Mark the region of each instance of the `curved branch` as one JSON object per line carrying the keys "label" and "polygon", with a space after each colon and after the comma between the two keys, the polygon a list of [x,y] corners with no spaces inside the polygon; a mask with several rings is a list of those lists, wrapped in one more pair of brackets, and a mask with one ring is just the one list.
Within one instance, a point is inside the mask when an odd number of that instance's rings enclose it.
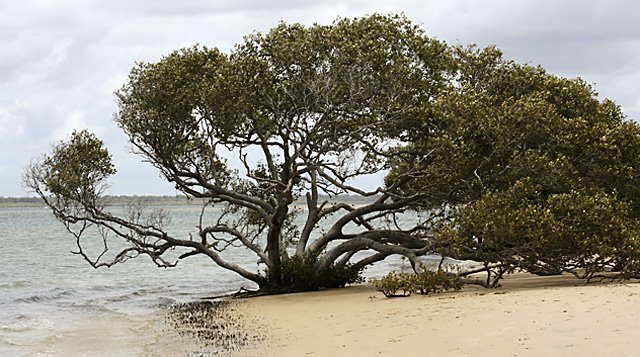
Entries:
{"label": "curved branch", "polygon": [[320,268],[326,268],[341,255],[353,250],[359,250],[372,249],[380,253],[391,255],[392,254],[397,254],[407,257],[410,261],[414,270],[419,268],[423,264],[419,261],[418,257],[425,254],[431,250],[429,244],[422,248],[416,249],[408,248],[401,246],[381,243],[369,238],[363,237],[358,237],[347,241],[330,250],[321,257],[319,264]]}
{"label": "curved branch", "polygon": [[309,251],[313,252],[317,252],[324,248],[328,244],[332,241],[344,237],[342,230],[348,223],[352,221],[356,222],[365,215],[375,212],[398,209],[418,200],[424,196],[421,195],[416,195],[404,199],[388,203],[384,203],[385,197],[382,197],[375,202],[352,210],[336,221],[326,234],[314,242],[309,247]]}
{"label": "curved branch", "polygon": [[[190,172],[175,170],[175,178],[184,184],[185,189],[189,190],[189,193],[199,198],[217,198],[225,201],[243,206],[260,212],[273,213],[276,209],[267,202],[256,197],[244,194],[234,191],[226,189],[218,185],[209,182],[199,175]],[[185,177],[193,179],[203,188],[209,190],[212,194],[207,194],[191,189],[187,183],[179,177]]]}
{"label": "curved branch", "polygon": [[227,226],[219,225],[220,226],[207,227],[201,230],[200,233],[201,238],[205,241],[205,237],[209,234],[216,233],[225,233],[229,234],[233,236],[241,242],[244,246],[248,248],[259,256],[259,257],[265,264],[269,265],[269,260],[267,256],[261,248],[247,239],[244,234],[243,234],[237,230]]}
{"label": "curved branch", "polygon": [[379,252],[362,259],[359,261],[352,264],[351,267],[354,269],[360,270],[361,269],[372,264],[385,259],[389,256],[393,254],[389,252],[385,252],[383,253]]}

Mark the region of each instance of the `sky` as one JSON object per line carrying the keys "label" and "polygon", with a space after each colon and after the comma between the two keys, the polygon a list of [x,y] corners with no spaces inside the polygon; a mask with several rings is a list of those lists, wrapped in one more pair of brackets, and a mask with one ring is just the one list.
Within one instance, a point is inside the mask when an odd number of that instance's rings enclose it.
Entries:
{"label": "sky", "polygon": [[246,35],[254,31],[264,32],[280,23],[329,24],[337,17],[353,17],[376,13],[402,13],[425,30],[428,35],[451,44],[495,45],[503,51],[505,58],[546,68],[549,72],[566,77],[580,77],[594,86],[602,98],[610,98],[620,105],[630,119],[640,119],[640,27],[637,22],[640,11],[640,2],[633,0],[410,0],[401,1],[355,0],[350,1],[256,0],[107,0],[0,0],[0,197],[33,196],[22,187],[21,178],[25,165],[49,152],[55,143],[68,138],[72,130],[89,129],[99,136],[111,152],[118,172],[110,181],[110,195],[175,195],[175,189],[161,179],[157,171],[131,152],[126,137],[113,120],[116,107],[113,92],[124,85],[129,72],[136,61],[155,62],[171,51],[198,43],[228,51]]}

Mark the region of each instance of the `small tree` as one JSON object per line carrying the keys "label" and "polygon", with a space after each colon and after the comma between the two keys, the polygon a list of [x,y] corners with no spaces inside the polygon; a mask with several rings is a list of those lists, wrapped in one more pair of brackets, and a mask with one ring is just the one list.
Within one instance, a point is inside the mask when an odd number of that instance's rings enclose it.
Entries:
{"label": "small tree", "polygon": [[[325,285],[340,286],[354,279],[353,272],[395,253],[407,257],[415,266],[420,264],[418,257],[432,250],[422,221],[408,228],[394,224],[394,217],[425,197],[422,193],[404,195],[398,188],[417,173],[410,171],[398,174],[376,189],[368,190],[352,185],[353,178],[385,172],[389,166],[390,151],[409,136],[409,122],[419,122],[443,85],[451,63],[446,45],[429,38],[403,16],[373,16],[353,20],[340,19],[328,26],[280,25],[265,34],[253,33],[229,54],[203,47],[186,48],[169,54],[157,63],[140,63],[132,69],[128,83],[116,93],[119,109],[114,119],[129,137],[134,150],[161,172],[162,176],[188,197],[203,200],[201,218],[194,236],[176,237],[166,232],[163,214],[148,215],[142,208],[133,208],[129,217],[120,217],[109,211],[100,198],[105,179],[114,172],[108,153],[94,136],[84,131],[75,133],[69,143],[59,143],[52,154],[29,168],[24,182],[40,196],[77,239],[80,254],[94,267],[109,266],[137,255],[148,255],[159,267],[177,264],[164,254],[175,248],[185,249],[178,261],[195,255],[206,255],[216,264],[258,284],[265,291],[310,289]],[[240,245],[253,252],[263,268],[253,271],[225,259],[225,248]],[[93,257],[85,253],[81,239],[89,226],[98,227],[103,237],[105,251]],[[122,238],[128,246],[109,256],[107,234]],[[339,200],[341,193],[368,198],[370,203],[357,207]],[[303,267],[321,278],[314,283],[296,281],[309,276],[291,268]],[[318,232],[319,222],[330,215],[335,220],[326,232]],[[293,209],[293,203],[303,197],[306,206],[304,212]],[[297,214],[307,215],[304,224],[298,228],[292,221]],[[223,211],[214,221],[206,214],[215,207]],[[368,250],[374,252],[363,258],[352,260],[356,253]]]}

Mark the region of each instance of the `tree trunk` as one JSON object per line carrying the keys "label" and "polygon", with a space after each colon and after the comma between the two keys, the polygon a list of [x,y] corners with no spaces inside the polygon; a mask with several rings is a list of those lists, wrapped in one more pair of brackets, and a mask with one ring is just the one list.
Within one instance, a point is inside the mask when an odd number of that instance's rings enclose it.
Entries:
{"label": "tree trunk", "polygon": [[282,229],[288,213],[288,204],[282,204],[278,206],[272,218],[273,228],[269,230],[267,237],[267,243],[266,252],[271,263],[268,274],[269,276],[269,283],[275,287],[279,287],[282,286],[282,267],[281,244],[281,239]]}

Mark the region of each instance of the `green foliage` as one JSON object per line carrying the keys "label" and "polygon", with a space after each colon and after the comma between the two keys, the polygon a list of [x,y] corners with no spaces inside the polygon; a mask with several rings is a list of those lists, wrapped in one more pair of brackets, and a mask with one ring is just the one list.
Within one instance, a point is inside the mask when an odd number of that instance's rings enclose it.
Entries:
{"label": "green foliage", "polygon": [[128,134],[133,145],[169,178],[171,170],[193,170],[212,182],[225,182],[232,172],[226,168],[223,158],[219,157],[209,135],[224,137],[237,128],[243,125],[233,106],[235,92],[229,88],[227,80],[233,80],[228,76],[229,64],[227,56],[216,49],[195,46],[175,51],[164,57],[159,63],[138,63],[131,71],[128,83],[116,93],[119,109],[115,120]]}
{"label": "green foliage", "polygon": [[387,297],[409,296],[413,292],[415,291],[414,278],[414,274],[401,272],[400,274],[393,271],[379,279],[369,279],[369,281],[377,290],[381,292]]}
{"label": "green foliage", "polygon": [[52,156],[45,156],[41,168],[42,179],[48,192],[60,199],[66,201],[73,200],[81,202],[94,202],[101,191],[105,179],[114,174],[116,171],[111,161],[111,157],[107,150],[103,147],[103,143],[93,134],[83,129],[83,131],[73,133],[69,142],[62,142],[55,146]]}
{"label": "green foliage", "polygon": [[387,297],[409,296],[414,292],[419,292],[423,295],[448,291],[456,291],[462,289],[463,283],[458,274],[448,273],[441,271],[431,271],[423,268],[419,273],[404,273],[406,272],[397,273],[393,271],[379,279],[370,279],[369,281],[377,290],[381,292]]}
{"label": "green foliage", "polygon": [[[132,244],[132,250],[121,252],[123,257],[132,252],[149,255],[156,264],[170,266],[159,257],[177,246],[187,250],[179,259],[198,254],[207,255],[215,263],[263,286],[299,290],[342,285],[359,280],[358,272],[346,265],[332,261],[369,248],[369,239],[347,239],[332,236],[340,227],[314,241],[321,220],[332,215],[345,215],[346,205],[320,201],[320,195],[355,194],[372,197],[350,183],[355,178],[388,170],[389,148],[409,139],[424,117],[430,117],[431,105],[445,87],[455,66],[449,48],[442,42],[429,37],[403,15],[375,15],[358,18],[340,18],[326,26],[282,23],[267,32],[249,34],[228,53],[198,45],[173,51],[154,63],[137,62],[123,87],[116,92],[118,108],[114,120],[128,136],[134,151],[159,170],[161,175],[185,196],[202,200],[203,208],[196,232],[183,239],[172,236],[161,227],[148,227],[135,220],[113,216],[95,202],[102,188],[102,180],[114,172],[106,153],[89,146],[86,158],[78,150],[68,166],[62,159],[32,168],[27,185],[42,194],[53,191],[63,201],[46,201],[54,211],[60,212],[59,202],[88,204],[83,216],[57,215],[67,226],[91,224]],[[265,275],[225,260],[224,248],[246,246],[270,271]],[[398,195],[391,192],[373,210],[341,222],[342,226],[374,217],[363,226],[372,228],[402,208],[387,204]],[[399,232],[401,244],[375,238],[380,246],[407,245],[409,250],[391,249],[407,254],[425,245],[408,232]],[[308,218],[303,227],[296,227],[294,202],[302,196],[307,198]],[[213,204],[223,208],[221,215],[212,222],[207,213]],[[61,166],[52,170],[53,178],[43,180],[39,172],[54,164]],[[287,249],[294,246],[297,255],[288,260]],[[344,251],[341,243],[357,242]],[[317,255],[324,251],[328,258],[317,261]],[[68,151],[64,143],[55,150]],[[89,173],[86,179],[74,172]],[[306,250],[310,257],[301,258]],[[84,166],[97,162],[97,167]]]}
{"label": "green foliage", "polygon": [[441,270],[435,271],[428,270],[423,268],[421,271],[412,276],[414,288],[423,295],[426,295],[430,293],[437,293],[454,290],[455,291],[459,290],[463,287],[463,283],[459,275],[445,272]]}
{"label": "green foliage", "polygon": [[[318,269],[318,255],[305,254],[301,256],[295,255],[282,262],[281,276],[276,285],[275,289],[284,289],[290,292],[301,291],[313,291],[322,288],[336,288],[343,287],[348,284],[356,284],[364,282],[364,278],[361,275],[362,271],[357,269],[352,268],[348,263],[344,265],[335,263],[325,269]],[[274,281],[275,277],[268,275],[269,281]],[[273,274],[269,270],[267,274]]]}
{"label": "green foliage", "polygon": [[[613,196],[600,192],[571,191],[542,197],[537,190],[521,182],[511,191],[487,194],[479,200],[460,210],[457,216],[455,233],[458,237],[451,237],[461,245],[474,248],[480,261],[494,263],[500,263],[534,272],[572,271],[581,270],[583,276],[588,277],[595,273],[616,267],[620,272],[633,265],[640,259],[640,245],[637,239],[640,229],[627,204]],[[532,195],[526,195],[527,189]]]}
{"label": "green foliage", "polygon": [[364,268],[357,269],[349,264],[344,264],[334,263],[329,266],[329,268],[320,272],[320,286],[331,288],[339,288],[344,287],[348,284],[359,284],[364,283],[365,279],[362,275]]}
{"label": "green foliage", "polygon": [[418,155],[398,155],[388,179],[408,171],[421,172],[403,187],[406,193],[424,193],[427,197],[419,207],[429,209],[447,209],[442,221],[434,230],[440,254],[479,261],[506,273],[516,268],[543,274],[567,271],[587,278],[600,271],[615,270],[628,275],[640,273],[637,269],[640,208],[640,125],[625,119],[618,106],[609,100],[599,101],[594,90],[582,80],[562,78],[546,73],[542,68],[516,64],[502,59],[499,51],[494,48],[483,49],[458,47],[454,50],[457,66],[456,81],[436,99],[432,108],[433,117],[425,119],[426,128],[417,131],[407,150]]}
{"label": "green foliage", "polygon": [[[507,62],[497,48],[452,47],[429,37],[403,15],[374,15],[352,19],[338,19],[328,26],[282,23],[265,33],[252,33],[229,53],[201,46],[176,50],[155,63],[138,63],[131,71],[128,83],[117,92],[118,110],[114,119],[129,137],[134,148],[183,194],[205,201],[197,234],[181,241],[156,228],[110,216],[98,202],[107,178],[116,172],[101,141],[87,131],[74,133],[70,141],[57,144],[52,155],[29,168],[24,183],[39,194],[67,226],[96,224],[134,245],[134,252],[148,254],[157,264],[162,254],[178,246],[191,250],[180,258],[203,253],[219,265],[272,289],[311,290],[360,281],[359,271],[331,260],[371,248],[378,251],[374,258],[395,254],[413,257],[430,252],[483,262],[496,279],[515,269],[544,273],[568,271],[590,278],[599,271],[614,270],[625,276],[640,276],[640,125],[626,119],[614,101],[600,100],[593,88],[582,80],[557,77],[538,67]],[[374,282],[387,295],[408,294],[417,289],[425,293],[457,288],[454,277],[421,271],[416,277],[395,273]],[[320,194],[355,193],[375,197],[348,184],[356,178],[388,171],[384,186],[377,190],[376,202],[363,209],[318,200]],[[224,260],[221,247],[244,245],[271,269],[265,276]],[[429,219],[410,229],[389,229],[392,216],[409,208],[429,210]],[[344,216],[314,243],[311,238],[321,220],[333,214]],[[306,199],[308,217],[304,227],[296,227],[294,202],[303,195]],[[222,204],[225,210],[215,224],[203,219],[209,204]],[[353,221],[361,231],[346,234],[343,228]],[[224,157],[231,151],[238,160],[231,166]],[[289,259],[286,249],[295,245],[297,254]],[[131,235],[116,227],[126,227]]]}
{"label": "green foliage", "polygon": [[[253,144],[282,139],[283,134],[289,140],[299,140],[322,156],[338,154],[366,146],[377,147],[381,140],[401,128],[399,117],[416,122],[426,114],[422,103],[428,103],[442,84],[446,73],[451,65],[445,44],[428,37],[405,17],[375,15],[356,19],[339,19],[330,25],[305,27],[299,24],[281,24],[268,32],[251,34],[229,54],[199,46],[177,50],[156,63],[140,63],[131,71],[128,84],[117,92],[119,110],[115,119],[129,136],[134,145],[171,180],[177,171],[196,172],[207,180],[220,182],[231,181],[232,174],[218,154],[218,145],[239,150]],[[247,189],[253,182],[247,179],[240,184]],[[372,154],[372,164],[378,162]],[[284,166],[279,174],[287,172]]]}

